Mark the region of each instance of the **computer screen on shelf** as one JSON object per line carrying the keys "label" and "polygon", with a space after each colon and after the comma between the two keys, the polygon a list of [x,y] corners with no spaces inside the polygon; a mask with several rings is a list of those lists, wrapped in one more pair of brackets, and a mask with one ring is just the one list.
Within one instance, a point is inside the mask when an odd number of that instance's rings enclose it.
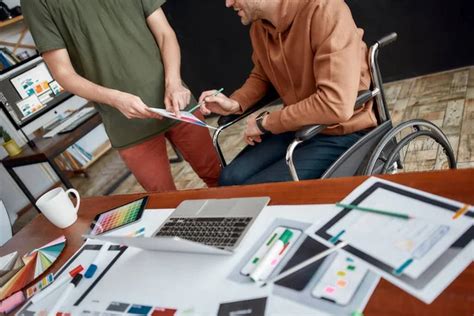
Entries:
{"label": "computer screen on shelf", "polygon": [[45,63],[41,59],[39,61],[21,70],[11,74],[0,83],[0,87],[4,91],[6,102],[3,102],[7,113],[18,128],[23,126],[55,107],[71,95],[67,92],[55,81]]}

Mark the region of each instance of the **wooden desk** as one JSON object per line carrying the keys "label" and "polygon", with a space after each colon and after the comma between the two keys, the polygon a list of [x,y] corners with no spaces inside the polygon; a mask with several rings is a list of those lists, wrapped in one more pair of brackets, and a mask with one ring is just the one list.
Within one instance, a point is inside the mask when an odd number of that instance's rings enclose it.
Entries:
{"label": "wooden desk", "polygon": [[60,154],[77,141],[89,132],[102,123],[101,116],[97,113],[84,123],[70,133],[59,134],[52,138],[48,138],[36,137],[33,141],[37,148],[32,148],[27,145],[22,147],[22,153],[13,157],[8,157],[2,160],[2,163],[10,175],[25,194],[34,207],[36,199],[18,176],[14,170],[17,167],[40,163],[48,163],[55,172],[63,184],[68,188],[72,188],[72,185],[67,177],[63,173],[54,160],[54,158]]}
{"label": "wooden desk", "polygon": [[[266,184],[242,187],[232,187],[184,191],[172,193],[151,194],[148,204],[148,208],[172,208],[177,206],[182,200],[204,198],[221,198],[259,196],[267,195],[271,197],[271,205],[284,205],[333,203],[339,201],[365,180],[366,177],[348,178],[308,181],[293,183]],[[431,305],[427,305],[406,293],[384,280],[380,282],[364,313],[368,315],[474,315],[474,264],[471,264]],[[62,230],[56,228],[41,215],[21,231],[0,250],[0,256],[16,250],[20,253],[25,253],[50,241],[64,234],[67,238],[67,244],[63,254],[55,264],[52,270],[57,271],[83,243],[81,235],[87,231],[91,221],[97,213],[139,198],[143,194],[88,198],[82,200],[78,221],[68,229]],[[382,176],[389,180],[467,203],[474,204],[474,169],[464,170]]]}

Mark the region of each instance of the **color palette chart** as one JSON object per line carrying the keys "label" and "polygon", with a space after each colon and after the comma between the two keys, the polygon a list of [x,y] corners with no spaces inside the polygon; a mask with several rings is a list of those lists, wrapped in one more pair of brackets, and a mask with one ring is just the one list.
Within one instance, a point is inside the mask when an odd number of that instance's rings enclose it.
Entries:
{"label": "color palette chart", "polygon": [[99,311],[83,310],[80,314],[85,316],[88,315],[138,315],[161,316],[175,316],[178,309],[161,307],[156,307],[148,305],[143,305],[126,303],[122,302],[111,302],[108,306],[105,311]]}
{"label": "color palette chart", "polygon": [[131,203],[102,214],[100,216],[96,222],[91,232],[91,235],[95,235],[103,233],[115,228],[117,228],[133,222],[140,216],[143,200],[141,199]]}
{"label": "color palette chart", "polygon": [[36,249],[22,257],[21,259],[24,265],[11,279],[0,288],[0,300],[4,299],[16,292],[22,289],[41,275],[54,263],[64,249],[66,241],[65,235],[45,245],[40,248]]}
{"label": "color palette chart", "polygon": [[54,281],[54,274],[51,273],[49,274],[38,282],[38,283],[33,286],[32,286],[26,290],[26,298],[28,299],[45,288],[49,285]]}

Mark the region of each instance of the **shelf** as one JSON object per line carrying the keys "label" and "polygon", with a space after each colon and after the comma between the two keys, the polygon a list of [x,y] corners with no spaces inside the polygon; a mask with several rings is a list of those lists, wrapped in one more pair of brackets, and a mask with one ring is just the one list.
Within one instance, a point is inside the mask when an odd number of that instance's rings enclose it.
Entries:
{"label": "shelf", "polygon": [[93,155],[93,159],[89,162],[80,168],[83,170],[84,170],[92,165],[109,151],[112,147],[110,141],[107,141],[107,142],[100,146],[94,151]]}
{"label": "shelf", "polygon": [[[28,31],[28,28],[25,24],[20,32],[18,40],[16,42],[4,41],[0,41],[0,45],[13,47],[13,54],[14,52],[15,54],[19,47],[20,48],[31,49],[33,50],[37,48],[33,45],[23,44],[23,42]],[[21,15],[14,18],[0,22],[0,29],[23,21],[24,19],[22,15]]]}
{"label": "shelf", "polygon": [[0,22],[0,28],[2,28],[16,23],[24,20],[24,19],[22,15],[15,17],[11,19],[10,19]]}
{"label": "shelf", "polygon": [[[87,175],[86,169],[92,165],[108,152],[112,147],[110,141],[107,140],[105,143],[100,146],[92,153],[93,159],[87,163],[81,166],[77,159],[75,159],[73,155],[69,153],[64,152],[61,158],[56,160],[62,171],[70,177],[75,175],[82,174]],[[61,163],[61,159],[66,159],[68,167],[64,163]]]}

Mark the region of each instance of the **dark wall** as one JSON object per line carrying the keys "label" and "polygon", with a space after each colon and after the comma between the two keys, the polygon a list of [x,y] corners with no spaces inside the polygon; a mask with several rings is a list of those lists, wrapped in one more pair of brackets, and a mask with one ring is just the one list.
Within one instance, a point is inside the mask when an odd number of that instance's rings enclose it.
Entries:
{"label": "dark wall", "polygon": [[358,0],[348,0],[347,2],[351,9],[356,23],[366,31],[364,38],[369,45],[382,35],[394,31],[399,34],[398,41],[385,49],[380,55],[382,72],[385,81],[392,81],[474,64],[474,0],[380,0],[376,1]]}
{"label": "dark wall", "polygon": [[[369,45],[384,34],[396,31],[399,35],[399,40],[381,53],[381,65],[384,81],[391,81],[474,64],[474,0],[378,0],[374,1],[362,0],[347,0],[357,24],[366,30],[364,38]],[[225,7],[225,0],[169,0],[164,8],[166,13],[178,36],[182,51],[182,69],[184,78],[195,94],[199,94],[202,90],[224,87],[229,94],[241,85],[251,69],[251,48],[247,27],[241,26],[239,17],[232,10]]]}

